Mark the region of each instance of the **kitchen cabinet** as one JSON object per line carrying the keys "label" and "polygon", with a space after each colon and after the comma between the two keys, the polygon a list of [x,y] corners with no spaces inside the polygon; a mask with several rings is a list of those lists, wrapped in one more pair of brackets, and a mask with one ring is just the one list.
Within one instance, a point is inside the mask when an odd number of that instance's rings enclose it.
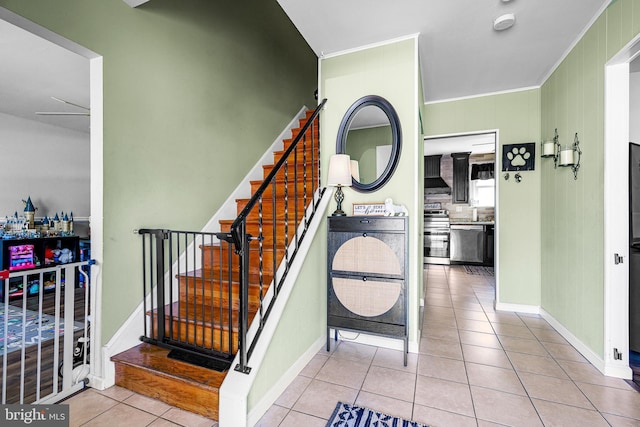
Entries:
{"label": "kitchen cabinet", "polygon": [[469,157],[470,153],[452,153],[451,156],[453,160],[453,175],[452,198],[452,203],[457,204],[466,204],[469,200]]}
{"label": "kitchen cabinet", "polygon": [[334,328],[336,341],[339,329],[402,339],[404,344],[404,361],[406,367],[408,346],[408,217],[332,217],[328,217],[328,276],[327,313],[327,350],[330,350],[330,329]]}

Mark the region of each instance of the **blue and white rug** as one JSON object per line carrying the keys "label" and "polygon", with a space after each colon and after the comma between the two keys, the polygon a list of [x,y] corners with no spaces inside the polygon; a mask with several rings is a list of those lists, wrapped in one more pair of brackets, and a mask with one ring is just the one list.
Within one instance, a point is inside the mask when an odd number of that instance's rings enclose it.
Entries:
{"label": "blue and white rug", "polygon": [[339,401],[335,409],[326,426],[327,427],[429,427],[424,424],[418,423],[413,421],[409,421],[382,413],[374,411],[370,409],[354,405],[347,404]]}

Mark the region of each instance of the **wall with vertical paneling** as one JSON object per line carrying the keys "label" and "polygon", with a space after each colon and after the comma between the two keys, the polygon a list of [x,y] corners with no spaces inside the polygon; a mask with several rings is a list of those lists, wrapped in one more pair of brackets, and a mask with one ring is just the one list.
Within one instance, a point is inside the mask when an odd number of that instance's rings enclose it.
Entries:
{"label": "wall with vertical paneling", "polygon": [[555,170],[551,160],[543,161],[541,172],[541,307],[557,320],[600,357],[604,357],[604,170],[604,96],[605,64],[640,32],[640,2],[632,0],[619,0],[611,4],[586,33],[571,52],[541,88],[541,134],[544,139],[550,139],[557,127],[561,144],[572,144],[577,133],[583,153],[578,177],[575,181],[571,169],[561,168]]}

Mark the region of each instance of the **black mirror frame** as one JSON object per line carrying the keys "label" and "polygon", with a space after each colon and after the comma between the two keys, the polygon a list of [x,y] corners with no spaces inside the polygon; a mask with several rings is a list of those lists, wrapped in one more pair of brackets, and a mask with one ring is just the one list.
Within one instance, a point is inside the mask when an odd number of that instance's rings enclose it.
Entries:
{"label": "black mirror frame", "polygon": [[336,153],[341,154],[346,154],[346,145],[349,128],[357,112],[367,106],[375,106],[381,109],[386,115],[389,120],[391,126],[392,142],[392,150],[390,159],[383,173],[373,182],[366,184],[361,183],[352,178],[352,188],[360,192],[369,192],[376,191],[387,183],[395,171],[399,161],[401,151],[402,139],[400,123],[397,113],[391,104],[385,99],[376,95],[368,95],[359,99],[350,106],[342,120],[339,128],[336,147]]}

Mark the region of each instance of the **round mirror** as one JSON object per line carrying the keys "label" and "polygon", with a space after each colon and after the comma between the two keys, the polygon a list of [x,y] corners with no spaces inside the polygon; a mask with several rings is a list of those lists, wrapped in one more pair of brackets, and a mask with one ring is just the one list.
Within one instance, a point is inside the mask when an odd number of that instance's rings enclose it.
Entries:
{"label": "round mirror", "polygon": [[357,100],[348,110],[343,118],[339,129],[336,150],[337,154],[348,154],[352,161],[352,187],[358,191],[363,192],[374,191],[382,187],[392,176],[398,163],[401,150],[401,132],[399,120],[396,111],[386,99],[375,95],[370,95]]}

